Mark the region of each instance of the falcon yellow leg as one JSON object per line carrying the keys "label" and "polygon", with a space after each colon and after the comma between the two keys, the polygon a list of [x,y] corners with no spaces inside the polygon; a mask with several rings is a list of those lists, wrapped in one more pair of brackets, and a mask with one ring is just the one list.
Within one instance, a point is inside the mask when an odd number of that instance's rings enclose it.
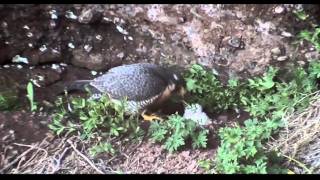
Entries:
{"label": "falcon yellow leg", "polygon": [[160,117],[154,114],[148,115],[146,115],[146,111],[143,111],[141,114],[141,115],[145,121],[162,120],[160,121],[164,120]]}

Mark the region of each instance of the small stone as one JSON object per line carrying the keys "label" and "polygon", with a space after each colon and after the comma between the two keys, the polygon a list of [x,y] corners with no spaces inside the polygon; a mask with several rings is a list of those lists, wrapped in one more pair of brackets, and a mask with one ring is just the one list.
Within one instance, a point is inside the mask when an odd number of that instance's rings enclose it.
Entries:
{"label": "small stone", "polygon": [[58,17],[56,13],[56,10],[52,10],[50,11],[49,12],[50,16],[51,14],[51,19],[58,19]]}
{"label": "small stone", "polygon": [[46,45],[42,45],[39,49],[42,53],[43,52],[46,50],[47,50],[47,49]]}
{"label": "small stone", "polygon": [[308,52],[306,51],[308,50],[304,49],[300,51],[302,54]]}
{"label": "small stone", "polygon": [[93,14],[92,9],[90,9],[82,11],[78,19],[79,22],[81,23],[85,23],[85,24],[89,23],[92,19],[93,18]]}
{"label": "small stone", "polygon": [[44,77],[39,75],[37,76],[39,81],[44,81]]}
{"label": "small stone", "polygon": [[279,47],[278,47],[271,49],[271,53],[275,55],[280,55],[281,53],[281,51]]}
{"label": "small stone", "polygon": [[1,27],[3,28],[7,28],[8,24],[6,22],[2,22]]}
{"label": "small stone", "polygon": [[284,11],[284,7],[280,6],[277,6],[274,10],[275,13],[279,14],[283,12]]}
{"label": "small stone", "polygon": [[27,37],[29,37],[29,38],[33,36],[33,33],[29,32],[27,33]]}
{"label": "small stone", "polygon": [[125,35],[128,35],[128,32],[124,29],[118,25],[117,24],[116,28],[119,32]]}
{"label": "small stone", "polygon": [[320,58],[320,54],[316,51],[311,51],[313,52],[309,52],[305,53],[305,57],[308,61],[311,60],[317,59]]}
{"label": "small stone", "polygon": [[40,121],[40,124],[45,125],[49,124],[48,123],[47,121]]}
{"label": "small stone", "polygon": [[103,20],[107,22],[111,22],[113,21],[109,18],[105,17],[103,17]]}
{"label": "small stone", "polygon": [[18,70],[19,69],[22,69],[23,67],[23,66],[19,64],[20,65],[17,65]]}
{"label": "small stone", "polygon": [[306,64],[304,61],[297,61],[298,64],[302,66]]}
{"label": "small stone", "polygon": [[56,54],[60,54],[60,52],[58,50],[54,49],[52,49],[52,52]]}
{"label": "small stone", "polygon": [[130,36],[128,36],[128,39],[132,41],[134,39]]}
{"label": "small stone", "polygon": [[281,56],[277,58],[277,61],[284,61],[288,59],[288,57],[286,56]]}
{"label": "small stone", "polygon": [[101,35],[96,35],[96,39],[97,39],[101,41],[103,38]]}
{"label": "small stone", "polygon": [[52,69],[56,70],[60,68],[60,66],[56,64],[52,64],[51,67]]}
{"label": "small stone", "polygon": [[91,71],[91,73],[93,76],[97,75],[97,72],[95,71]]}
{"label": "small stone", "polygon": [[287,37],[292,37],[293,35],[291,33],[284,31],[281,33],[282,36]]}
{"label": "small stone", "polygon": [[224,115],[220,115],[217,117],[218,121],[227,121],[228,120],[228,116]]}
{"label": "small stone", "polygon": [[117,53],[117,57],[122,59],[124,57],[124,53],[122,52],[118,54]]}
{"label": "small stone", "polygon": [[153,157],[149,157],[148,156],[147,161],[151,163],[155,161],[155,158]]}
{"label": "small stone", "polygon": [[30,30],[29,26],[25,25],[24,25],[23,29],[25,29]]}
{"label": "small stone", "polygon": [[88,52],[90,52],[91,51],[93,47],[90,45],[86,44],[84,47],[84,49]]}
{"label": "small stone", "polygon": [[71,19],[75,19],[73,20],[77,19],[77,17],[72,11],[68,10],[66,13],[65,17]]}
{"label": "small stone", "polygon": [[52,29],[56,27],[56,25],[57,25],[55,21],[51,20],[49,23],[49,27]]}
{"label": "small stone", "polygon": [[72,43],[68,43],[68,47],[72,49],[76,48],[75,47]]}
{"label": "small stone", "polygon": [[10,135],[11,134],[14,134],[14,130],[9,130]]}
{"label": "small stone", "polygon": [[12,62],[17,63],[23,63],[28,64],[29,62],[27,58],[23,57],[19,56],[21,55],[17,55],[12,58]]}

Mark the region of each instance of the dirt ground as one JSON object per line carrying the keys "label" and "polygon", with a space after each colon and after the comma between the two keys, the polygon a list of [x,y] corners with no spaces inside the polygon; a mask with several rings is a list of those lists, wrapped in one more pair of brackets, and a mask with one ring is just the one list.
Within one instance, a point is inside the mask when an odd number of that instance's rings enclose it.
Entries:
{"label": "dirt ground", "polygon": [[[262,74],[271,64],[286,69],[295,64],[303,66],[307,64],[308,60],[320,57],[316,50],[308,44],[293,44],[296,36],[301,30],[311,28],[313,24],[319,24],[319,5],[239,5],[153,5],[0,5],[0,92],[12,88],[15,96],[15,111],[0,111],[0,173],[195,173],[206,173],[199,165],[197,161],[213,158],[219,142],[213,132],[208,149],[198,150],[187,148],[172,154],[167,153],[162,146],[145,140],[138,143],[126,143],[118,149],[122,152],[118,156],[110,159],[108,156],[94,159],[87,156],[87,145],[76,137],[55,137],[47,127],[51,117],[48,111],[61,90],[65,85],[75,80],[91,79],[118,65],[139,62],[150,62],[158,64],[176,64],[185,68],[195,62],[217,71],[221,79],[225,80],[231,75],[237,75],[242,78]],[[221,127],[243,120],[249,116],[243,114],[239,117],[230,111],[212,116],[212,126],[215,133]],[[41,111],[34,113],[30,112],[25,89],[30,78],[36,83],[35,92],[35,100],[39,103]],[[302,8],[311,15],[308,21],[299,21],[292,11]],[[42,163],[33,164],[35,160]]]}

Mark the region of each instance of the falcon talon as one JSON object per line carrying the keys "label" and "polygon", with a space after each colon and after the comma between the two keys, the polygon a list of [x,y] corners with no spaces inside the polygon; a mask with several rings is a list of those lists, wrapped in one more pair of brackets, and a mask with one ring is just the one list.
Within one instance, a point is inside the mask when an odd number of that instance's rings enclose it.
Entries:
{"label": "falcon talon", "polygon": [[162,121],[164,120],[160,117],[154,114],[149,115],[143,114],[141,115],[145,121],[151,121],[158,120]]}

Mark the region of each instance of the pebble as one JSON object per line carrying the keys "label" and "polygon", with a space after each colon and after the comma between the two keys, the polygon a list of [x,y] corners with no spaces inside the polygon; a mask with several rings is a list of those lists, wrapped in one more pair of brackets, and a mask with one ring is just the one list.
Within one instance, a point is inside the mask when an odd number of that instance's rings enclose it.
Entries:
{"label": "pebble", "polygon": [[281,53],[281,51],[279,47],[278,47],[271,49],[271,53],[275,55],[280,55]]}
{"label": "pebble", "polygon": [[128,32],[124,29],[118,25],[117,24],[116,28],[119,32],[125,35],[128,35]]}
{"label": "pebble", "polygon": [[12,62],[19,63],[23,63],[28,64],[29,63],[27,58],[23,57],[19,56],[21,55],[17,55],[12,58]]}
{"label": "pebble", "polygon": [[84,47],[84,49],[88,52],[90,52],[91,51],[93,47],[90,45],[86,44]]}
{"label": "pebble", "polygon": [[52,69],[56,70],[60,68],[60,66],[56,64],[52,64],[51,67]]}
{"label": "pebble", "polygon": [[75,47],[72,43],[68,43],[68,47],[72,49],[76,48]]}
{"label": "pebble", "polygon": [[58,16],[56,14],[56,10],[51,10],[50,12],[49,10],[49,14],[51,14],[51,19],[58,19]]}
{"label": "pebble", "polygon": [[68,65],[64,63],[60,63],[60,65],[66,67]]}
{"label": "pebble", "polygon": [[103,38],[101,35],[96,35],[96,39],[97,39],[101,41]]}
{"label": "pebble", "polygon": [[7,28],[8,24],[6,22],[2,22],[1,27],[6,28]]}
{"label": "pebble", "polygon": [[66,13],[65,17],[69,18],[70,19],[77,19],[77,17],[72,11],[68,10]]}
{"label": "pebble", "polygon": [[18,70],[19,69],[22,69],[23,67],[23,66],[19,64],[20,65],[17,65]]}
{"label": "pebble", "polygon": [[24,25],[23,29],[25,29],[30,30],[29,26],[25,25]]}
{"label": "pebble", "polygon": [[117,55],[118,58],[123,58],[124,57],[124,53],[122,52],[118,54]]}
{"label": "pebble", "polygon": [[91,74],[94,76],[98,74],[96,71],[91,71]]}
{"label": "pebble", "polygon": [[282,36],[287,37],[292,37],[293,35],[291,33],[284,31],[281,33]]}
{"label": "pebble", "polygon": [[277,61],[284,61],[288,59],[288,57],[286,56],[281,56],[277,58]]}
{"label": "pebble", "polygon": [[318,59],[320,55],[319,54],[317,51],[311,51],[313,52],[309,52],[305,53],[305,56],[307,60]]}
{"label": "pebble", "polygon": [[274,10],[275,13],[279,14],[283,12],[284,11],[284,7],[280,6],[277,6]]}
{"label": "pebble", "polygon": [[42,53],[43,52],[46,50],[47,50],[47,49],[46,45],[42,45],[39,49]]}

